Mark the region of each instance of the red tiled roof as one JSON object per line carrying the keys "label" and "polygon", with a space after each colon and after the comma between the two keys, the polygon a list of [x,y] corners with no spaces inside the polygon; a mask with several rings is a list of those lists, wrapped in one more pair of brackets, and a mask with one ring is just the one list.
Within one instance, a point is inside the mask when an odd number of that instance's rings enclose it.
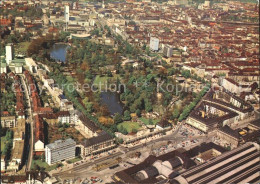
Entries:
{"label": "red tiled roof", "polygon": [[3,111],[2,114],[4,116],[8,116],[9,114],[9,112],[7,111]]}
{"label": "red tiled roof", "polygon": [[44,128],[43,119],[38,115],[37,115],[34,117],[35,121],[35,142],[37,142],[39,140],[43,142],[44,144],[44,137],[45,139],[44,132]]}
{"label": "red tiled roof", "polygon": [[9,26],[11,24],[11,20],[9,19],[0,19],[0,25],[5,26]]}

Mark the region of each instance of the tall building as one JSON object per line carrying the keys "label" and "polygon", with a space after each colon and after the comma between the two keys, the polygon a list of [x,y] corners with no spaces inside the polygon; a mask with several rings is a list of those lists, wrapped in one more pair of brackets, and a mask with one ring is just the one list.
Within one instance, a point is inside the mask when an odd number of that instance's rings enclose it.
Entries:
{"label": "tall building", "polygon": [[68,5],[67,4],[64,8],[64,15],[66,26],[66,31],[68,26],[69,20],[69,11],[70,9]]}
{"label": "tall building", "polygon": [[76,143],[73,139],[69,138],[70,139],[62,140],[58,140],[51,144],[46,145],[45,150],[45,158],[46,162],[50,165],[58,162],[63,160],[70,159],[75,157],[75,153]]}
{"label": "tall building", "polygon": [[104,0],[102,2],[102,8],[105,9],[105,5]]}
{"label": "tall building", "polygon": [[69,6],[66,5],[64,8],[64,10],[65,22],[68,23],[69,21],[69,10],[70,10]]}
{"label": "tall building", "polygon": [[6,160],[5,155],[1,155],[1,173],[4,172],[5,172],[6,168]]}
{"label": "tall building", "polygon": [[210,1],[205,1],[204,4],[205,7],[210,7]]}
{"label": "tall building", "polygon": [[8,66],[14,58],[13,55],[14,54],[13,49],[13,44],[12,43],[8,43],[6,46],[6,62]]}
{"label": "tall building", "polygon": [[0,74],[3,73],[7,73],[7,63],[6,65],[5,57],[4,56],[0,56]]}
{"label": "tall building", "polygon": [[163,52],[164,56],[168,57],[168,58],[172,56],[173,54],[173,48],[171,46],[167,45],[165,47],[164,45]]}
{"label": "tall building", "polygon": [[150,40],[150,49],[154,51],[158,51],[159,47],[159,39],[154,37],[151,37]]}

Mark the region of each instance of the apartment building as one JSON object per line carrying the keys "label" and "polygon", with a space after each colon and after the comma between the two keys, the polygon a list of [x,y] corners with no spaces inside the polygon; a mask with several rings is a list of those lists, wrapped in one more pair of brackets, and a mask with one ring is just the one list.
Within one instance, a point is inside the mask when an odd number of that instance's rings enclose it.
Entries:
{"label": "apartment building", "polygon": [[16,121],[15,116],[3,116],[5,117],[1,117],[1,123],[2,127],[13,128],[17,126],[17,122]]}
{"label": "apartment building", "polygon": [[150,49],[154,51],[158,51],[159,47],[159,39],[154,37],[151,37],[150,40]]}
{"label": "apartment building", "polygon": [[46,162],[50,165],[58,162],[63,160],[70,159],[75,157],[75,151],[76,143],[73,139],[69,138],[70,139],[62,140],[58,140],[53,143],[46,145],[45,150],[45,158]]}
{"label": "apartment building", "polygon": [[81,149],[81,156],[84,157],[91,155],[93,155],[97,154],[111,150],[116,147],[115,140],[114,138],[104,131],[97,136],[87,139],[80,145]]}
{"label": "apartment building", "polygon": [[167,45],[165,47],[164,45],[163,52],[164,56],[168,58],[172,56],[173,54],[173,48],[171,46]]}

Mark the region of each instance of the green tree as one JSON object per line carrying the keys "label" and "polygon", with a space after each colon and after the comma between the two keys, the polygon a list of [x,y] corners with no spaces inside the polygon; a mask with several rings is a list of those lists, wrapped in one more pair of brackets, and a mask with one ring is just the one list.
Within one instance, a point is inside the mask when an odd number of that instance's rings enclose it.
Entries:
{"label": "green tree", "polygon": [[66,130],[63,128],[64,127],[58,129],[59,132],[64,132]]}
{"label": "green tree", "polygon": [[118,125],[114,124],[110,126],[109,130],[114,133],[115,132],[117,132],[118,131],[117,126]]}
{"label": "green tree", "polygon": [[191,74],[189,70],[184,70],[180,73],[186,78],[190,78],[191,76]]}
{"label": "green tree", "polygon": [[178,108],[175,108],[175,109],[172,114],[172,118],[175,119],[179,117],[180,113]]}
{"label": "green tree", "polygon": [[152,119],[149,119],[148,123],[149,125],[153,125],[153,123]]}
{"label": "green tree", "polygon": [[138,130],[135,128],[133,128],[132,131],[132,133],[137,133]]}
{"label": "green tree", "polygon": [[141,117],[141,113],[140,109],[137,109],[136,111],[136,115],[139,117]]}
{"label": "green tree", "polygon": [[121,144],[123,143],[123,139],[122,138],[117,141]]}
{"label": "green tree", "polygon": [[122,122],[123,122],[122,116],[118,113],[116,113],[113,119],[114,119],[114,123],[117,124],[121,123]]}
{"label": "green tree", "polygon": [[127,128],[122,127],[120,132],[125,135],[129,134],[127,133],[129,132],[125,129]]}
{"label": "green tree", "polygon": [[43,153],[41,156],[41,161],[44,162],[45,162],[45,155]]}
{"label": "green tree", "polygon": [[64,123],[63,125],[63,129],[64,127],[65,129],[69,127],[71,125],[68,123]]}
{"label": "green tree", "polygon": [[145,101],[145,109],[147,112],[151,112],[153,109],[152,104],[147,98]]}
{"label": "green tree", "polygon": [[124,113],[124,120],[127,121],[131,120],[131,116],[129,111],[127,109]]}

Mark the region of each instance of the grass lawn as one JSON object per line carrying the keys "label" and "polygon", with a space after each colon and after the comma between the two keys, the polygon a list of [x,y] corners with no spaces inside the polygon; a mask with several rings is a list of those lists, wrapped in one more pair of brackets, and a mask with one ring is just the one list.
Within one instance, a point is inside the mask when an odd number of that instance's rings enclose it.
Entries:
{"label": "grass lawn", "polygon": [[5,146],[5,142],[6,140],[4,135],[2,138],[1,136],[1,152],[2,152]]}
{"label": "grass lawn", "polygon": [[50,166],[45,162],[40,161],[42,160],[32,160],[32,168],[36,167],[35,166],[35,165],[39,165],[39,167],[41,167],[45,168],[45,171],[49,171],[53,170],[57,168],[58,164],[50,165]]}
{"label": "grass lawn", "polygon": [[104,87],[105,84],[108,83],[108,79],[111,77],[108,77],[104,76],[102,77],[98,75],[95,77],[95,79],[93,83],[95,86],[99,86],[100,83],[102,88],[103,87]]}
{"label": "grass lawn", "polygon": [[24,53],[26,53],[28,48],[30,44],[30,42],[22,42],[18,44],[16,48],[16,53],[26,54]]}
{"label": "grass lawn", "polygon": [[74,163],[79,161],[83,159],[80,157],[76,157],[76,158],[69,160],[65,161],[70,164],[70,163]]}
{"label": "grass lawn", "polygon": [[115,75],[112,77],[103,76],[97,75],[95,78],[94,82],[92,83],[96,86],[94,87],[98,87],[98,89],[101,84],[101,89],[105,89],[106,85],[109,86],[109,84],[113,84],[111,83],[115,84],[117,80],[117,78],[120,79],[120,76],[119,75]]}
{"label": "grass lawn", "polygon": [[133,129],[136,129],[137,130],[141,128],[141,125],[139,123],[135,122],[124,122],[119,124],[118,123],[117,128],[118,128],[122,126],[126,129],[128,133],[131,133]]}
{"label": "grass lawn", "polygon": [[[149,125],[149,119],[141,117],[140,119],[144,124]],[[152,119],[153,125],[157,124],[160,120],[161,119]]]}

